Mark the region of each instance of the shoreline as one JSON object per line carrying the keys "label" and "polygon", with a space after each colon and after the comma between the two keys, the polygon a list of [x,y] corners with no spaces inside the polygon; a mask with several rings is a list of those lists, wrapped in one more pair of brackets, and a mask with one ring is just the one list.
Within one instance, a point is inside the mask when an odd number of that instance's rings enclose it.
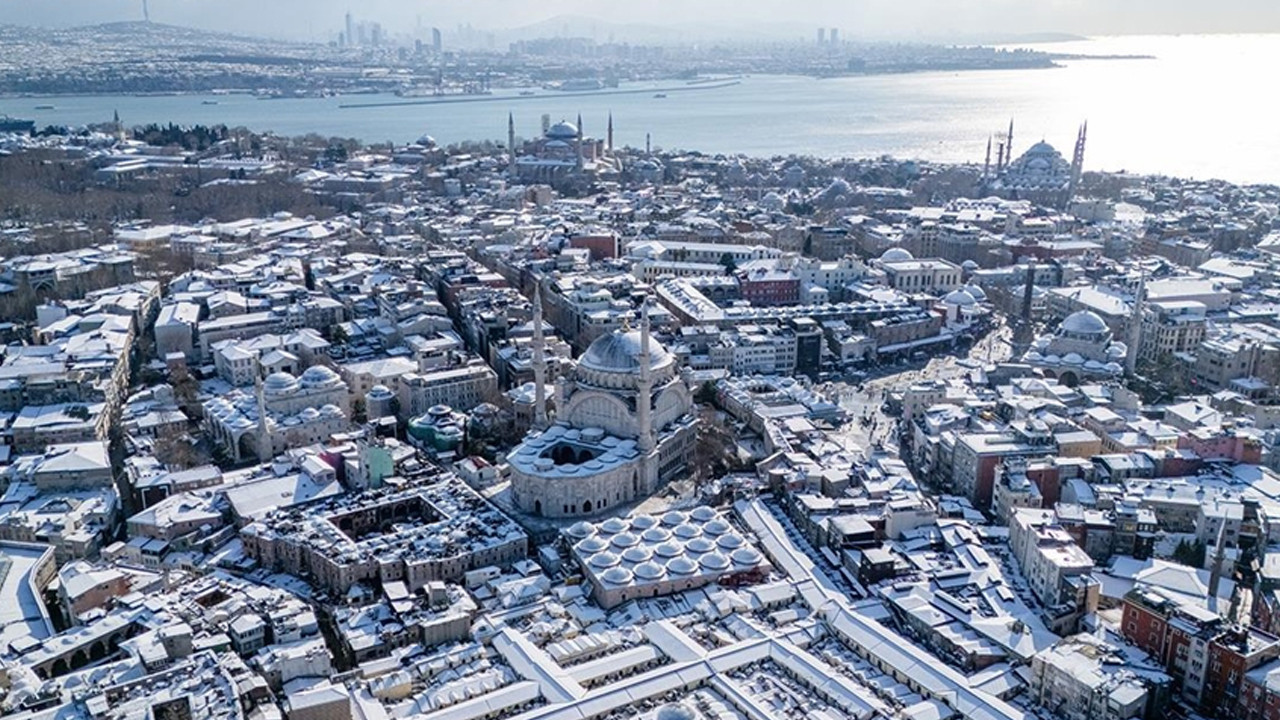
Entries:
{"label": "shoreline", "polygon": [[721,89],[741,84],[741,79],[718,83],[642,89],[591,91],[550,91],[541,94],[505,96],[473,96],[453,98],[391,101],[340,104],[338,109],[364,109],[369,108],[477,103],[492,102],[544,100],[548,98],[567,97],[592,97],[699,91]]}

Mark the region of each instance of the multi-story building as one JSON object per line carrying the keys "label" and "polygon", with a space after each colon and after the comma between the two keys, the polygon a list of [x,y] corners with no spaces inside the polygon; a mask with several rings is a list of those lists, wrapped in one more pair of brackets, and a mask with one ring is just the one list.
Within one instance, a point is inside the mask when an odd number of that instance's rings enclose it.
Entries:
{"label": "multi-story building", "polygon": [[1074,632],[1083,616],[1097,610],[1101,586],[1092,576],[1094,562],[1064,529],[1057,524],[1054,511],[1023,508],[1015,509],[1010,519],[1009,542],[1011,553],[1018,562],[1031,590],[1042,604],[1042,615],[1048,627],[1058,633]]}
{"label": "multi-story building", "polygon": [[1203,340],[1207,322],[1205,305],[1196,301],[1146,302],[1143,314],[1139,358],[1151,360],[1177,353],[1193,353]]}
{"label": "multi-story building", "polygon": [[498,375],[486,364],[476,363],[460,367],[444,369],[423,373],[409,373],[400,377],[397,392],[402,413],[411,416],[421,415],[433,406],[445,405],[463,410],[469,410],[498,395]]}
{"label": "multi-story building", "polygon": [[1030,698],[1040,707],[1050,712],[1053,717],[1068,720],[1139,720],[1158,717],[1168,700],[1169,678],[1153,668],[1129,669],[1122,652],[1104,645],[1087,634],[1065,639],[1037,653],[1031,660],[1031,677]]}

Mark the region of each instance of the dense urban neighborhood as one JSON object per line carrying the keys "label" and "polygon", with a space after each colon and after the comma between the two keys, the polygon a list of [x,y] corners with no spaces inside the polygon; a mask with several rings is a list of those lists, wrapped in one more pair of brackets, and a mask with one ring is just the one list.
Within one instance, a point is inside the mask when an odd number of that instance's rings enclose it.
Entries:
{"label": "dense urban neighborhood", "polygon": [[624,117],[528,117],[501,112],[507,142],[383,144],[106,118],[93,127],[40,129],[8,120],[0,141],[0,712],[29,720],[143,720],[169,718],[482,720],[766,718],[945,720],[1280,718],[1280,188],[1085,171],[1087,125],[1066,152],[1002,132],[972,164],[729,156],[615,145]]}

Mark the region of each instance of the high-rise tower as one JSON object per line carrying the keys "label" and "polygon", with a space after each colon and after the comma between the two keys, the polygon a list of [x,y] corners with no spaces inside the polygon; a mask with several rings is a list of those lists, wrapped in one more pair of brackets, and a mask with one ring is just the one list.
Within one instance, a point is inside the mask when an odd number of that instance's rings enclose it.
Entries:
{"label": "high-rise tower", "polygon": [[611,153],[614,148],[614,132],[613,117],[610,110],[608,117],[607,136],[606,149]]}

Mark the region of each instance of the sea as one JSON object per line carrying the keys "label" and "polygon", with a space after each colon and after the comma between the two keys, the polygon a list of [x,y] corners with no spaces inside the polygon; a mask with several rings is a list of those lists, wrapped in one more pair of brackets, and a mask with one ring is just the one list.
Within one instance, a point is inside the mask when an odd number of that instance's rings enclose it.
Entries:
{"label": "sea", "polygon": [[406,144],[428,134],[441,144],[470,140],[506,141],[508,112],[514,114],[518,137],[536,137],[545,113],[554,121],[582,117],[586,134],[603,138],[609,113],[614,117],[615,144],[644,147],[647,135],[655,147],[752,156],[894,157],[932,161],[982,163],[989,136],[1002,136],[1013,120],[1015,155],[1043,139],[1070,157],[1078,127],[1088,121],[1086,170],[1123,171],[1245,183],[1280,183],[1280,103],[1268,79],[1280,64],[1280,34],[1105,37],[1024,47],[1088,58],[1061,60],[1059,68],[919,73],[821,79],[799,76],[749,75],[730,85],[671,82],[624,85],[618,93],[582,94],[537,89],[532,95],[503,90],[477,101],[395,105],[415,100],[387,94],[268,100],[243,95],[0,97],[0,113],[48,124],[76,125],[109,120],[117,110],[125,123],[219,123],[294,136],[309,133]]}

